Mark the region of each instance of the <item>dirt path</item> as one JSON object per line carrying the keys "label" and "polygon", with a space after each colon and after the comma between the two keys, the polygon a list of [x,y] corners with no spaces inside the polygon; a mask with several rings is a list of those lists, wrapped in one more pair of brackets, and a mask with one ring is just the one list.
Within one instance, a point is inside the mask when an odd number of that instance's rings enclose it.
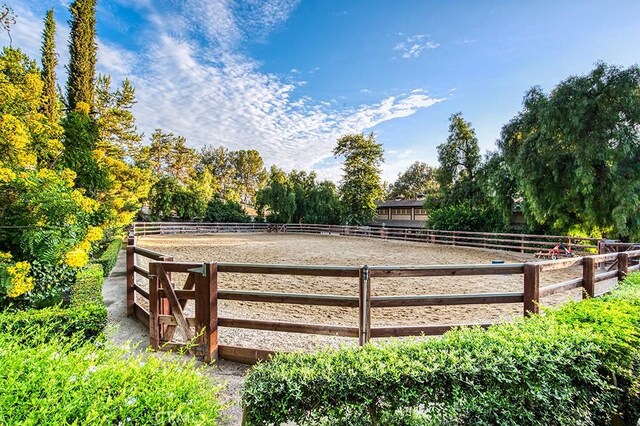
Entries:
{"label": "dirt path", "polygon": [[[128,343],[132,345],[134,351],[140,353],[147,351],[149,343],[148,329],[135,318],[128,317],[126,311],[126,260],[125,251],[121,250],[116,264],[112,272],[105,280],[103,287],[103,298],[108,310],[108,328],[107,332],[109,340],[112,344],[119,347]],[[244,374],[248,367],[241,364],[220,360],[215,366],[206,368],[212,378],[219,382],[226,383],[226,389],[224,393],[225,399],[230,405],[224,415],[228,418],[221,424],[230,426],[241,425],[240,392]]]}

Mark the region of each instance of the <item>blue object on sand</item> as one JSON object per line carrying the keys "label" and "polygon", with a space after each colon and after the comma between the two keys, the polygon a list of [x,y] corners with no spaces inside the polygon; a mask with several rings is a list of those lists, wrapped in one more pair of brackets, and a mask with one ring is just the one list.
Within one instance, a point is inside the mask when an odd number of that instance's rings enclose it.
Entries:
{"label": "blue object on sand", "polygon": [[492,262],[490,263],[495,264],[503,264],[505,263],[504,260],[492,260]]}

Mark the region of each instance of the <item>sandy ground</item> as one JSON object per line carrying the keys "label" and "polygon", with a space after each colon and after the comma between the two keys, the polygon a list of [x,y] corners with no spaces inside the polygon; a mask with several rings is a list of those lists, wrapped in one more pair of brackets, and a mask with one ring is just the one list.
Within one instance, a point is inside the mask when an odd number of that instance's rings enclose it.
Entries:
{"label": "sandy ground", "polygon": [[[143,247],[174,256],[176,261],[328,265],[360,266],[365,265],[487,264],[497,258],[509,263],[536,260],[530,255],[481,249],[337,236],[270,234],[218,234],[211,236],[178,235],[140,238],[137,244]],[[388,308],[376,308],[372,310],[372,326],[493,323],[521,316],[523,308],[521,304],[507,304]],[[458,294],[471,293],[521,292],[523,287],[523,275],[463,277],[372,278],[372,295]],[[358,326],[358,309],[350,308],[230,301],[219,301],[219,317],[337,325]],[[218,279],[219,289],[274,292],[358,295],[358,280],[353,278],[314,277],[279,275],[242,274],[220,273]],[[238,329],[219,328],[219,344],[274,350],[309,350],[328,345],[356,344],[356,338],[347,338]],[[541,287],[581,276],[581,267],[542,273]],[[580,299],[581,289],[570,291],[542,299],[543,306],[556,306],[570,299]],[[187,274],[173,274],[172,278],[179,289]],[[137,263],[146,268],[148,259],[138,258]],[[192,315],[193,307],[188,305],[186,311]],[[140,278],[139,285],[146,285],[145,279]]]}

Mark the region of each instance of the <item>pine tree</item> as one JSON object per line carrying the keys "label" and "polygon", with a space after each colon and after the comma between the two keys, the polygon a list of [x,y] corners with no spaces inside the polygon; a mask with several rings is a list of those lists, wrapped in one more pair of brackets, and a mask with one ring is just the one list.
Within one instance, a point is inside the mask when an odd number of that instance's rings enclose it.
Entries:
{"label": "pine tree", "polygon": [[55,51],[55,35],[56,27],[53,8],[47,11],[44,23],[43,41],[41,49],[42,73],[43,86],[41,111],[50,121],[55,122],[59,121],[58,100],[58,95],[56,87],[56,74],[55,69],[58,62],[58,56]]}
{"label": "pine tree", "polygon": [[67,106],[70,111],[74,111],[81,102],[92,108],[94,99],[95,72],[97,57],[97,46],[95,41],[96,9],[96,0],[74,0],[69,9],[72,17],[69,23],[71,28],[70,41],[70,62],[68,66],[67,99]]}

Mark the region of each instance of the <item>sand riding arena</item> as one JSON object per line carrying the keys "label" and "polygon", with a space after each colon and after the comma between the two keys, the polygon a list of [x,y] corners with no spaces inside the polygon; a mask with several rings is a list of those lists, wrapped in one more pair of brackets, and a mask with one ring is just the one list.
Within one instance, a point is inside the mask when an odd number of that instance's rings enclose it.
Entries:
{"label": "sand riding arena", "polygon": [[[163,233],[164,235],[138,236],[129,251],[135,258],[134,291],[130,292],[134,302],[130,312],[150,324],[151,341],[156,334],[156,346],[180,344],[198,333],[197,305],[204,311],[208,302],[197,301],[194,290],[206,276],[193,275],[202,264],[215,264],[215,289],[208,294],[216,309],[199,315],[209,326],[210,337],[229,358],[250,362],[252,358],[262,358],[272,351],[313,350],[323,346],[356,345],[364,339],[383,340],[388,336],[439,335],[452,325],[469,324],[491,324],[523,316],[523,301],[528,298],[543,306],[556,306],[569,300],[582,298],[586,288],[594,295],[604,293],[614,285],[619,276],[618,269],[610,271],[600,268],[609,260],[618,260],[617,252],[584,262],[582,257],[557,260],[540,260],[527,253],[384,239],[321,234],[252,232],[188,233]],[[163,283],[151,263],[157,263],[169,278]],[[537,288],[527,289],[526,281],[536,282]],[[371,265],[365,272],[366,285],[363,281],[363,265]],[[629,252],[632,260],[640,256],[640,252]]]}

